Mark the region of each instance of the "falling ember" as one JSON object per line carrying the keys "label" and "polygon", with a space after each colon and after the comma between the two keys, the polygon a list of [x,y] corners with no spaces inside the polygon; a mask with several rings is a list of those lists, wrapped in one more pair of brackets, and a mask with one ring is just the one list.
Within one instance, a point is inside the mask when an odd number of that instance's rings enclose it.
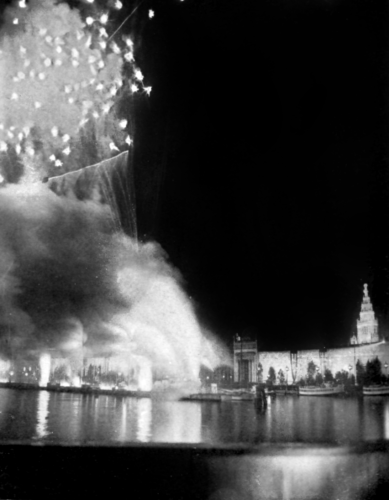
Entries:
{"label": "falling ember", "polygon": [[40,374],[40,379],[39,384],[41,387],[45,387],[49,383],[51,367],[51,357],[49,353],[44,353],[40,356],[39,360]]}

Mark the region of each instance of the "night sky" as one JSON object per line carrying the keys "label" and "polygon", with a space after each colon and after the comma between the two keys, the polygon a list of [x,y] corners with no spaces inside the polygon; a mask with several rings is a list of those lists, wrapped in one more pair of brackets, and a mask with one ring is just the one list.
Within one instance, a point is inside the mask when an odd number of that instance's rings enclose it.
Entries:
{"label": "night sky", "polygon": [[147,80],[153,87],[150,99],[136,103],[134,160],[139,234],[142,240],[156,239],[168,253],[171,263],[182,272],[186,289],[194,301],[200,320],[228,342],[235,332],[257,338],[261,349],[318,348],[346,344],[356,328],[364,281],[369,284],[372,300],[385,336],[388,324],[389,286],[388,101],[388,14],[385,2],[347,1],[206,0],[208,1],[154,1],[141,7],[155,9],[155,17],[138,28],[137,59]]}

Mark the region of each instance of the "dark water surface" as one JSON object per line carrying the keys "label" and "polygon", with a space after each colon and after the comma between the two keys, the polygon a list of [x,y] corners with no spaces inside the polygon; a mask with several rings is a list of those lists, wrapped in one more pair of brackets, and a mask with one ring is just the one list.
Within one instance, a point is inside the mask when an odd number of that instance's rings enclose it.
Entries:
{"label": "dark water surface", "polygon": [[272,400],[265,411],[257,411],[252,402],[202,402],[184,402],[149,399],[119,398],[102,395],[98,396],[37,391],[22,391],[10,389],[0,389],[0,441],[24,441],[73,444],[84,442],[114,444],[129,442],[138,443],[200,443],[218,445],[243,443],[252,444],[267,442],[331,443],[340,445],[389,439],[389,398],[373,397],[360,399],[354,398],[280,397]]}

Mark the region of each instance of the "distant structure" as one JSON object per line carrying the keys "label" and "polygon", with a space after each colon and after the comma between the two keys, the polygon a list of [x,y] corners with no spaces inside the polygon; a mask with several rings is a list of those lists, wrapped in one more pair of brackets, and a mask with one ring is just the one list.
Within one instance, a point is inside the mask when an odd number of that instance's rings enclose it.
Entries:
{"label": "distant structure", "polygon": [[364,294],[361,308],[360,317],[357,321],[357,344],[367,344],[374,343],[379,341],[378,326],[378,322],[375,315],[370,299],[368,292],[368,285],[364,283]]}
{"label": "distant structure", "polygon": [[364,284],[363,296],[360,314],[357,320],[357,334],[352,337],[348,346],[326,349],[310,349],[294,351],[258,351],[257,342],[247,338],[242,338],[236,335],[234,339],[233,350],[234,382],[243,385],[259,382],[265,382],[272,371],[276,384],[287,380],[290,384],[306,378],[308,363],[313,362],[318,373],[324,374],[328,368],[334,376],[337,372],[347,372],[356,376],[356,366],[358,361],[366,365],[367,361],[372,360],[377,357],[380,361],[382,366],[388,371],[389,365],[389,343],[380,338],[379,327],[368,292],[368,285]]}

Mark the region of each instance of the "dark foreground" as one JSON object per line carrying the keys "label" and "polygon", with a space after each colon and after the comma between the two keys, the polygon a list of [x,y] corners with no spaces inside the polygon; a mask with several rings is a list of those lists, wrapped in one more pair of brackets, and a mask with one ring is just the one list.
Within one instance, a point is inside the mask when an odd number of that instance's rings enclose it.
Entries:
{"label": "dark foreground", "polygon": [[1,444],[0,449],[0,498],[40,498],[44,497],[91,498],[113,498],[192,499],[205,500],[310,499],[360,499],[375,498],[389,492],[389,445],[387,440],[358,446],[337,446],[286,444],[264,444],[253,447],[235,446],[211,447],[202,445],[198,446],[126,445],[112,447],[89,445],[72,446],[16,444]]}

